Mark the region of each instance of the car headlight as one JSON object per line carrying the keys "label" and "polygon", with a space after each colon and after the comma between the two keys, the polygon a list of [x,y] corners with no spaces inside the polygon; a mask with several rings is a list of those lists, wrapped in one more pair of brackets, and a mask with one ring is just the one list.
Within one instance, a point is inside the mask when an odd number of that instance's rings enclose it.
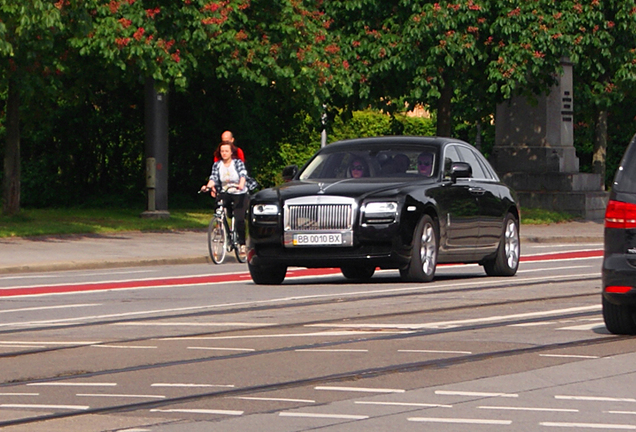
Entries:
{"label": "car headlight", "polygon": [[278,205],[274,204],[255,204],[252,209],[252,214],[255,216],[267,216],[278,215],[279,211]]}
{"label": "car headlight", "polygon": [[366,204],[364,208],[364,223],[391,223],[395,221],[398,213],[398,203],[390,201],[388,202],[371,202]]}

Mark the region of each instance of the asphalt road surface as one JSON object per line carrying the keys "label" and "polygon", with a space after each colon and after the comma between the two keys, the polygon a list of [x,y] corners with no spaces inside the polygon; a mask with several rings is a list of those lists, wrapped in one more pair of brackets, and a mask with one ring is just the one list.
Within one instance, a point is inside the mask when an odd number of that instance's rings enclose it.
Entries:
{"label": "asphalt road surface", "polygon": [[246,431],[442,431],[636,430],[636,357],[633,338],[609,335],[602,321],[600,302],[601,244],[539,245],[525,246],[519,273],[513,278],[488,278],[480,266],[440,266],[434,281],[427,284],[402,283],[396,271],[378,271],[370,282],[347,281],[337,270],[291,269],[283,286],[254,286],[244,266],[230,263],[218,266],[208,264],[6,275],[0,276],[0,427],[9,431]]}

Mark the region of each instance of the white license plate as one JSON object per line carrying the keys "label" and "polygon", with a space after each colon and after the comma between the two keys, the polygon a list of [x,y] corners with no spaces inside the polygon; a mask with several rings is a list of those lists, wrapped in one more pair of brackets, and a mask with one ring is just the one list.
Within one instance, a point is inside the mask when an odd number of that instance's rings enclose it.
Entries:
{"label": "white license plate", "polygon": [[342,233],[318,233],[316,234],[294,234],[293,239],[293,245],[295,246],[328,245],[342,245]]}

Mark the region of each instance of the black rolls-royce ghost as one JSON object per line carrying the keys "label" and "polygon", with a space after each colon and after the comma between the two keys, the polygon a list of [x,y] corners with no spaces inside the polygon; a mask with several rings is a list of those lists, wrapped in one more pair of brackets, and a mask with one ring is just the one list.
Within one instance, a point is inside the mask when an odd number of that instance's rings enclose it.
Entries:
{"label": "black rolls-royce ghost", "polygon": [[519,262],[519,210],[514,191],[502,183],[491,166],[476,148],[460,140],[447,138],[394,136],[347,140],[330,144],[321,149],[299,170],[296,166],[286,167],[283,174],[287,181],[279,186],[260,191],[252,197],[248,217],[248,266],[253,281],[258,284],[281,284],[289,267],[340,268],[345,278],[370,279],[377,268],[399,270],[403,281],[432,281],[438,263],[480,263],[488,275],[511,276],[516,273]]}

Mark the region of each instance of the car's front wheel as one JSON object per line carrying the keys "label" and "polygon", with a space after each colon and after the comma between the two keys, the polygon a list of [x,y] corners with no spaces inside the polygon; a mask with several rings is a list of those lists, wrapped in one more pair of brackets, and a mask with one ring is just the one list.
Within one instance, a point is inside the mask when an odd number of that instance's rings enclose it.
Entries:
{"label": "car's front wheel", "polygon": [[375,266],[367,265],[368,266],[360,265],[350,265],[341,267],[341,270],[344,276],[349,279],[360,280],[367,280],[371,278],[375,272]]}
{"label": "car's front wheel", "polygon": [[403,280],[409,281],[428,282],[434,278],[437,262],[438,250],[438,226],[430,215],[424,215],[417,225],[414,234],[410,261],[406,268],[400,270],[400,274]]}
{"label": "car's front wheel", "polygon": [[504,222],[504,230],[496,255],[492,258],[484,262],[483,266],[486,272],[490,276],[512,276],[516,274],[518,268],[520,255],[519,225],[518,221],[513,215],[509,213]]}
{"label": "car's front wheel", "polygon": [[602,300],[602,304],[603,316],[606,327],[612,334],[619,334],[632,335],[636,334],[636,309],[627,306],[614,304],[603,297]]}
{"label": "car's front wheel", "polygon": [[279,285],[284,281],[287,270],[287,266],[261,266],[253,265],[248,263],[248,268],[252,279],[255,284],[264,285]]}

